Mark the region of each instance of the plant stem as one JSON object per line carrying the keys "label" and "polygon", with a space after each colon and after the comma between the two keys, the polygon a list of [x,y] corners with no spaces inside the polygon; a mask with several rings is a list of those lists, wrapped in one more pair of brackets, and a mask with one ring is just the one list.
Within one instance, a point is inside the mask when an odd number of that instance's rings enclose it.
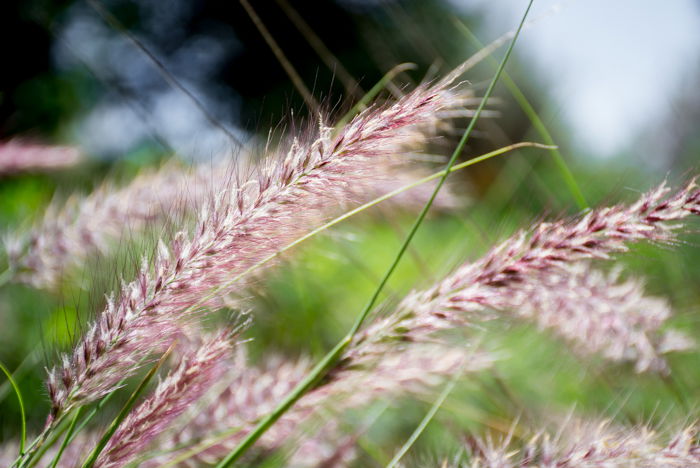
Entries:
{"label": "plant stem", "polygon": [[139,50],[142,52],[151,63],[159,75],[174,89],[182,93],[201,113],[211,124],[227,136],[230,141],[237,147],[243,148],[246,145],[237,137],[205,107],[202,101],[198,98],[186,87],[167,69],[162,61],[153,53],[149,49],[146,45],[109,11],[105,7],[99,0],[86,0],[87,2],[104,21],[116,31],[121,34]]}
{"label": "plant stem", "polygon": [[[116,392],[114,391],[102,398],[73,431],[68,437],[68,446],[85,427],[92,419],[106,404]],[[37,451],[36,456],[31,462],[26,465],[26,468],[31,468],[35,466],[47,450],[54,444],[67,428],[64,424],[63,426],[53,431],[45,444]],[[120,389],[125,380],[123,380],[117,385]],[[77,409],[80,410],[81,406]]]}
{"label": "plant stem", "polygon": [[253,8],[247,0],[239,0],[256,27],[284,70],[287,74],[297,90],[300,93],[306,104],[314,113],[318,114],[320,108],[318,103],[304,83],[302,79],[284,53]]}
{"label": "plant stem", "polygon": [[385,468],[395,468],[401,459],[408,451],[423,432],[435,415],[446,399],[455,387],[462,372],[458,372],[445,387],[424,417],[409,438],[391,460],[386,464]]}
{"label": "plant stem", "polygon": [[358,82],[352,76],[342,64],[338,58],[328,49],[321,38],[317,35],[313,29],[303,18],[296,9],[291,6],[287,0],[277,0],[277,3],[302,35],[323,61],[331,72],[340,79],[349,94],[361,97],[362,90]]}
{"label": "plant stem", "polygon": [[96,407],[91,410],[85,418],[78,426],[74,433],[71,437],[69,441],[70,442],[76,437],[78,433],[82,431],[92,418],[96,415],[115,393],[116,392],[112,392],[105,396],[96,406]]}
{"label": "plant stem", "polygon": [[[39,353],[35,350],[28,354],[22,362],[17,366],[12,374],[15,379],[20,379],[26,374],[30,367],[36,364],[38,360]],[[12,386],[9,380],[0,385],[0,402],[2,402],[12,387]]]}
{"label": "plant stem", "polygon": [[295,387],[293,391],[247,435],[239,445],[215,466],[218,468],[225,468],[230,466],[238,459],[290,408],[320,379],[335,365],[345,349],[350,343],[374,306],[384,287],[396,268],[418,229],[422,223],[457,159],[461,153],[503,70],[509,58],[521,29],[533,2],[530,0],[516,32],[492,80],[473,117],[453,153],[431,196],[419,214],[399,251],[372,296],[347,335],[318,363],[307,377]]}
{"label": "plant stem", "polygon": [[337,344],[284,399],[277,407],[258,423],[256,427],[240,442],[238,446],[216,465],[216,468],[224,468],[229,466],[242,456],[262,435],[318,381],[323,377],[326,373],[336,362],[352,339],[352,335],[348,335]]}
{"label": "plant stem", "polygon": [[5,374],[17,397],[18,402],[20,411],[21,423],[21,433],[19,445],[19,455],[21,458],[24,454],[26,439],[26,420],[25,409],[23,400],[21,392],[14,379],[8,369],[0,362],[0,370]]}
{"label": "plant stem", "polygon": [[30,468],[36,465],[41,459],[49,447],[51,447],[66,428],[65,424],[65,415],[56,418],[37,436],[27,449],[23,457],[18,458],[13,465],[22,468]]}

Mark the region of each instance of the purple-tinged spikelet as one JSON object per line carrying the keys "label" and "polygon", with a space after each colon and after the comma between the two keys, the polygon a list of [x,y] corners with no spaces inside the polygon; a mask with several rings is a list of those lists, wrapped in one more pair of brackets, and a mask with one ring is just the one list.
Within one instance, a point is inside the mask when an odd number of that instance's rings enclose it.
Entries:
{"label": "purple-tinged spikelet", "polygon": [[[83,265],[85,261],[96,253],[105,254],[128,238],[136,237],[146,229],[156,227],[166,221],[175,221],[191,215],[214,194],[231,189],[233,168],[232,161],[224,160],[211,167],[188,167],[172,162],[156,171],[143,171],[129,183],[119,188],[113,182],[106,182],[84,198],[73,194],[63,205],[55,202],[48,207],[44,216],[30,231],[11,234],[4,241],[15,280],[43,289],[56,290],[64,276]],[[372,169],[375,177],[357,181],[347,189],[354,200],[368,201],[392,190],[414,182],[427,174],[419,168],[407,169],[406,162],[397,157],[384,159]],[[431,184],[425,184],[391,199],[397,205],[412,208],[422,205],[429,197]],[[449,208],[456,205],[455,198],[446,191],[436,201],[438,207]],[[327,206],[332,214],[335,206]]]}
{"label": "purple-tinged spikelet", "polygon": [[52,203],[44,216],[30,232],[15,235],[7,240],[7,248],[15,279],[38,288],[57,289],[63,276],[97,253],[105,253],[123,239],[137,235],[149,226],[166,219],[175,220],[192,211],[211,195],[213,190],[220,191],[225,184],[226,176],[224,169],[188,168],[172,162],[157,170],[143,172],[123,187],[117,187],[111,182],[105,183],[84,198],[74,195],[63,204]]}
{"label": "purple-tinged spikelet", "polygon": [[224,374],[228,356],[231,351],[231,333],[224,332],[202,343],[200,347],[184,354],[179,364],[158,385],[152,394],[128,415],[100,455],[95,466],[101,468],[111,468],[123,466],[133,460],[154,439],[170,426],[176,418],[201,397]]}
{"label": "purple-tinged spikelet", "polygon": [[367,109],[334,134],[331,129],[322,126],[317,139],[307,146],[294,141],[284,160],[260,169],[257,176],[219,195],[202,211],[191,235],[181,233],[168,245],[162,244],[153,262],[145,265],[135,281],[124,286],[121,292],[100,316],[88,335],[79,342],[72,357],[49,373],[49,391],[52,402],[51,420],[71,407],[96,400],[115,388],[119,381],[133,373],[148,355],[159,350],[172,339],[180,321],[186,319],[203,306],[213,306],[217,294],[224,294],[241,287],[232,283],[232,279],[308,229],[309,224],[327,211],[327,206],[348,198],[349,187],[377,177],[373,169],[377,160],[391,155],[415,129],[428,122],[441,110],[451,106],[453,94],[443,86],[435,87],[422,86],[389,107]]}
{"label": "purple-tinged spikelet", "polygon": [[558,431],[556,437],[544,432],[537,434],[521,449],[514,449],[507,443],[495,443],[490,440],[477,440],[470,444],[471,460],[462,466],[473,468],[591,468],[603,467],[618,468],[629,467],[660,468],[695,467],[700,466],[700,447],[697,442],[698,427],[692,426],[677,432],[664,441],[657,432],[645,426],[631,427],[614,427],[609,422],[569,424]]}
{"label": "purple-tinged spikelet", "polygon": [[589,263],[579,262],[550,271],[544,270],[533,272],[523,281],[509,285],[507,294],[494,287],[491,296],[485,296],[483,303],[494,309],[511,311],[518,317],[533,321],[541,328],[550,330],[575,344],[576,349],[584,353],[601,353],[605,358],[615,361],[634,361],[638,373],[649,370],[666,371],[667,365],[661,354],[672,351],[687,349],[693,345],[689,339],[674,331],[662,333],[660,329],[671,314],[670,306],[666,300],[644,295],[643,284],[638,280],[633,279],[619,280],[621,268],[615,268],[608,273],[593,269]]}
{"label": "purple-tinged spikelet", "polygon": [[[609,259],[612,253],[625,251],[628,243],[643,240],[665,243],[673,243],[680,220],[692,214],[700,214],[700,191],[693,181],[677,194],[667,198],[668,188],[663,184],[630,206],[621,205],[592,211],[579,220],[543,223],[526,232],[521,232],[502,243],[478,261],[466,264],[428,290],[411,293],[399,306],[396,312],[371,326],[359,336],[358,340],[376,341],[378,336],[421,341],[433,331],[469,324],[477,312],[476,320],[486,318],[485,309],[511,309],[521,316],[534,318],[539,324],[583,345],[581,349],[600,351],[611,359],[636,361],[638,370],[665,369],[659,353],[687,346],[688,342],[678,335],[669,334],[664,337],[650,338],[669,314],[665,302],[643,296],[640,287],[633,282],[615,283],[616,277],[578,270],[573,265],[588,258]],[[576,318],[587,314],[585,327]],[[595,308],[597,312],[591,315],[586,312]]]}

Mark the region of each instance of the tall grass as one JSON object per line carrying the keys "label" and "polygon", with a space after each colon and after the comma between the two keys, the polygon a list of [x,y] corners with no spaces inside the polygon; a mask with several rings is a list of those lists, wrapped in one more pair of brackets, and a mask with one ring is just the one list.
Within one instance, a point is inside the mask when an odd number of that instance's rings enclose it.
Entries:
{"label": "tall grass", "polygon": [[[687,411],[694,403],[681,377],[688,362],[672,353],[693,350],[692,327],[672,323],[675,301],[662,297],[663,289],[624,266],[625,257],[640,257],[646,249],[678,249],[692,217],[700,214],[700,190],[694,178],[675,190],[665,181],[630,202],[583,210],[578,216],[531,223],[471,260],[456,257],[454,246],[429,237],[441,233],[434,225],[465,217],[459,210],[462,186],[448,184],[449,175],[520,147],[554,151],[559,174],[581,209],[587,200],[538,115],[509,77],[509,84],[547,145],[525,142],[467,158],[468,145],[510,57],[529,11],[530,2],[489,84],[477,105],[461,76],[503,42],[503,38],[439,79],[426,81],[390,101],[375,96],[395,76],[392,72],[332,125],[326,116],[310,129],[269,144],[259,161],[250,147],[220,165],[190,168],[174,164],[141,173],[121,187],[107,181],[90,194],[55,203],[32,225],[8,237],[3,289],[31,288],[57,294],[82,271],[92,275],[90,258],[127,247],[139,253],[125,256],[136,275],[119,277],[120,287],[106,295],[67,351],[49,362],[45,385],[49,407],[42,426],[30,420],[28,441],[23,395],[29,390],[2,365],[22,410],[16,437],[3,442],[0,461],[14,468],[46,467],[281,466],[398,466],[419,451],[421,437],[450,438],[452,452],[429,462],[437,466],[700,466],[700,446]],[[392,221],[403,224],[402,209],[416,216],[398,243],[364,241],[363,260],[377,262],[365,287],[337,282],[320,266],[321,286],[309,296],[339,295],[351,305],[303,323],[297,308],[290,319],[302,327],[335,320],[333,332],[318,338],[319,353],[296,356],[265,334],[263,324],[272,322],[290,335],[283,309],[273,297],[292,290],[289,272],[310,265],[299,245],[344,221],[390,199]],[[622,401],[604,400],[617,422],[599,411],[549,405],[547,385],[576,387],[579,379],[619,396],[615,372],[631,383],[647,386],[668,413],[667,435],[654,432],[657,420]],[[455,118],[470,118],[444,167],[434,173],[405,156],[421,150],[458,122]],[[362,422],[369,411],[384,402],[406,401],[406,417],[429,404],[426,415],[414,414],[402,428],[400,414],[376,427]],[[249,2],[244,6],[315,112],[317,103]],[[533,389],[518,385],[548,374],[541,366],[580,364],[580,375],[565,382],[538,382]],[[318,41],[296,10],[280,2],[329,65],[338,61]],[[421,283],[408,292],[405,255],[413,247]],[[132,242],[149,228],[160,234],[154,244]],[[530,357],[548,361],[519,367],[522,379],[506,363],[522,363]],[[118,21],[97,2],[90,2],[111,23]],[[440,206],[444,218],[428,219],[432,205]],[[517,346],[517,327],[533,341]],[[343,251],[331,238],[329,251]],[[268,289],[280,276],[284,286]],[[364,219],[366,231],[379,229]]]}

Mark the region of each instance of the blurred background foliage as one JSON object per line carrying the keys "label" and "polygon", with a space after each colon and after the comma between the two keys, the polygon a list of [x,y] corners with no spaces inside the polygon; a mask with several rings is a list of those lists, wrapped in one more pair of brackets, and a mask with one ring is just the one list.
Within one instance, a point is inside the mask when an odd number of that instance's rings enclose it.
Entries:
{"label": "blurred background foliage", "polygon": [[[0,47],[4,64],[0,79],[0,139],[20,138],[77,145],[89,156],[79,167],[55,172],[6,176],[0,179],[0,226],[5,233],[29,227],[53,199],[88,191],[107,177],[127,181],[139,171],[174,155],[189,161],[208,161],[219,153],[237,151],[236,141],[265,141],[271,128],[276,135],[300,130],[316,118],[239,2],[131,0],[26,0],[2,3],[0,18]],[[380,98],[450,70],[479,49],[456,23],[460,22],[486,43],[507,31],[495,31],[483,20],[489,4],[461,5],[443,0],[363,1],[260,0],[252,6],[322,109],[337,119],[396,65],[411,62],[416,68],[398,75]],[[673,356],[674,382],[636,375],[631,368],[579,359],[555,340],[529,326],[502,320],[486,324],[486,346],[506,356],[494,374],[467,381],[448,401],[420,443],[415,453],[451,453],[461,442],[462,430],[507,432],[514,414],[537,421],[540,411],[567,413],[572,407],[635,422],[688,417],[696,407],[700,382],[698,353]],[[348,328],[400,244],[413,215],[379,207],[294,251],[277,269],[257,280],[249,293],[257,316],[250,334],[254,357],[269,353],[321,356]],[[579,211],[548,151],[527,149],[455,174],[450,188],[465,200],[458,210],[434,213],[423,227],[384,296],[387,307],[412,288],[428,285],[467,258],[475,258],[497,240],[538,219]],[[641,136],[604,160],[571,143],[573,130],[560,120],[548,89],[559,77],[538,72],[517,52],[507,70],[544,120],[591,205],[627,200],[667,176],[674,181],[698,166],[700,105],[697,90],[700,71],[686,80],[686,87],[668,91],[670,112],[649,127],[669,129],[663,142],[668,157],[648,165],[640,154],[656,148]],[[152,233],[112,257],[91,259],[91,271],[81,271],[58,293],[52,294],[13,284],[0,287],[0,360],[17,373],[27,401],[31,428],[39,428],[47,409],[42,367],[54,361],[56,349],[66,349],[118,280],[137,251],[153,243]],[[674,324],[697,331],[700,280],[698,239],[690,234],[677,249],[641,246],[621,258],[632,271],[646,276],[648,292],[669,297],[677,313]],[[410,433],[431,403],[376,408],[378,417],[360,441],[364,466],[382,466]],[[505,87],[500,86],[491,108],[499,115],[482,121],[464,159],[517,141],[540,139]],[[0,441],[16,437],[19,411],[7,385],[0,386]],[[465,76],[479,95],[493,72],[493,63],[484,61]],[[460,122],[429,149],[431,153],[448,155],[465,123]],[[365,425],[373,413],[361,413],[356,419],[357,428]],[[316,40],[336,58],[318,55]],[[194,98],[172,84],[172,79],[181,84]]]}

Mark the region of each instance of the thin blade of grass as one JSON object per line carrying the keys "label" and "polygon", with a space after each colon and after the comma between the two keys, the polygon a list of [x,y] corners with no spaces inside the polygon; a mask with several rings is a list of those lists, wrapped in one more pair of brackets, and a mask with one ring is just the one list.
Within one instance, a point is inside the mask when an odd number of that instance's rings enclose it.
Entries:
{"label": "thin blade of grass", "polygon": [[[39,355],[38,351],[34,351],[29,353],[12,374],[15,379],[19,379],[25,375],[31,367],[37,363]],[[12,386],[9,380],[0,385],[0,401],[1,403],[10,391]]]}
{"label": "thin blade of grass", "polygon": [[171,345],[169,349],[163,355],[159,360],[149,371],[139,384],[112,422],[96,446],[81,466],[81,468],[92,468],[98,457],[109,441],[112,436],[116,431],[121,423],[131,410],[141,394],[167,358],[175,345]]}
{"label": "thin blade of grass", "polygon": [[458,372],[448,383],[433,404],[430,409],[410,436],[391,460],[386,464],[385,468],[395,468],[403,457],[413,445],[423,432],[443,404],[446,399],[455,387],[462,373]]}
{"label": "thin blade of grass", "polygon": [[[242,427],[232,427],[215,434],[211,437],[203,441],[190,445],[185,444],[173,446],[171,450],[175,451],[184,449],[187,450],[159,467],[160,468],[170,468],[178,465],[216,445],[220,444],[228,438],[242,430]],[[468,411],[462,407],[457,407],[453,405],[448,405],[445,409],[454,414],[459,414],[494,430],[504,433],[508,432],[512,428],[504,421],[496,421],[492,419],[487,419],[485,415],[479,413],[473,407]],[[159,452],[140,459],[140,462],[147,460],[165,452]],[[380,463],[385,465],[389,460],[389,456],[381,456],[384,461]],[[425,404],[432,404],[434,401],[425,400]],[[359,444],[365,449],[364,443],[360,440]],[[380,462],[379,457],[376,461]]]}
{"label": "thin blade of grass", "polygon": [[152,64],[155,69],[168,85],[182,93],[186,98],[190,100],[193,104],[210,123],[222,132],[237,147],[243,147],[246,145],[238,138],[221,122],[211,113],[201,101],[171,73],[160,59],[142,42],[98,0],[86,0],[88,4],[102,19],[116,31],[121,34],[139,50],[141,51]]}
{"label": "thin blade of grass", "polygon": [[[75,438],[86,426],[92,419],[107,403],[116,392],[112,392],[99,401],[95,406],[77,426],[69,436],[67,442],[68,446]],[[26,464],[25,468],[33,468],[43,456],[48,449],[53,446],[63,433],[67,430],[68,426],[64,424],[55,430],[42,447],[37,452],[35,457],[30,462]],[[120,387],[125,382],[123,381],[117,386]]]}
{"label": "thin blade of grass", "polygon": [[23,398],[21,392],[14,379],[12,375],[6,367],[1,361],[0,363],[0,369],[6,376],[8,381],[12,387],[17,397],[18,402],[20,411],[21,423],[21,432],[19,446],[19,454],[20,458],[24,453],[24,450],[26,442],[26,419],[25,408]]}
{"label": "thin blade of grass", "polygon": [[316,100],[304,83],[300,76],[295,69],[260,18],[247,0],[240,0],[240,2],[265,41],[268,45],[277,59],[304,100],[307,106],[311,109],[313,113],[318,114],[320,108]]}
{"label": "thin blade of grass", "polygon": [[217,464],[215,468],[225,468],[230,466],[237,460],[291,407],[335,364],[351,341],[373,308],[384,287],[393,273],[427,214],[432,204],[447,178],[458,157],[461,153],[480,115],[493,91],[498,80],[509,58],[533,2],[530,0],[516,32],[492,80],[473,117],[453,153],[431,196],[418,216],[399,251],[372,296],[347,335],[318,363],[307,377],[270,413],[244,439],[239,445]]}
{"label": "thin blade of grass", "polygon": [[336,363],[351,340],[351,336],[349,334],[339,342],[282,401],[276,408],[260,421],[253,431],[250,432],[241,442],[238,446],[216,465],[216,468],[225,468],[230,466],[244,454],[265,432],[315,384],[321,379],[332,366]]}
{"label": "thin blade of grass", "polygon": [[361,99],[362,90],[359,84],[347,70],[340,61],[328,48],[320,37],[316,33],[313,29],[304,19],[295,8],[291,6],[287,0],[276,0],[277,3],[298,30],[331,71],[339,78],[348,93]]}
{"label": "thin blade of grass", "polygon": [[83,408],[79,407],[76,411],[68,427],[66,434],[62,443],[56,455],[52,461],[50,468],[55,468],[60,460],[66,448],[69,444],[73,437],[73,435],[77,422],[79,419]]}
{"label": "thin blade of grass", "polygon": [[384,287],[395,270],[418,229],[425,218],[435,199],[445,182],[458,157],[463,150],[481,114],[484,109],[509,58],[533,1],[530,0],[528,6],[517,30],[499,66],[471,120],[449,160],[444,171],[430,197],[416,219],[398,253],[362,312],[349,332],[350,337],[354,336],[365,320],[378,299]]}
{"label": "thin blade of grass", "polygon": [[61,437],[68,427],[67,422],[65,418],[61,418],[53,427],[49,432],[43,431],[28,448],[23,458],[16,460],[12,467],[17,466],[20,468],[30,468],[35,466],[42,458],[48,449]]}
{"label": "thin blade of grass", "polygon": [[[506,71],[503,74],[503,82],[531,123],[533,127],[544,141],[547,145],[555,145],[553,138],[542,120],[532,105],[519,87]],[[581,210],[588,209],[589,206],[581,189],[567,164],[565,159],[559,150],[554,150],[553,153],[555,163],[572,196]],[[454,16],[453,21],[459,31],[474,44],[477,48],[482,49],[484,46],[466,25]],[[490,55],[486,58],[490,64],[496,65],[496,61]]]}

